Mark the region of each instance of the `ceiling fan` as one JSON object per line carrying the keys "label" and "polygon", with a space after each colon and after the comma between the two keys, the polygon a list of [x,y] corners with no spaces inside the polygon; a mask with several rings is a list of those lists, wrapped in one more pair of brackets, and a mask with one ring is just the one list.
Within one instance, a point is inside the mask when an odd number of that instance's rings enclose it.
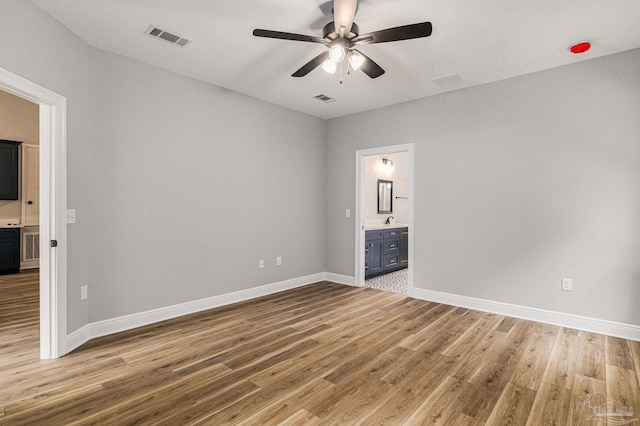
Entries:
{"label": "ceiling fan", "polygon": [[327,50],[314,58],[291,75],[295,77],[303,77],[311,71],[321,65],[324,70],[332,74],[336,71],[338,64],[347,59],[349,66],[353,69],[360,69],[372,79],[380,76],[386,72],[376,62],[354,47],[362,45],[398,41],[426,37],[432,34],[432,24],[428,22],[419,23],[395,27],[359,35],[359,27],[354,21],[357,5],[357,0],[333,0],[333,8],[334,20],[326,25],[323,30],[323,37],[319,37],[271,30],[256,29],[252,32],[254,36],[278,39],[318,43],[328,46]]}

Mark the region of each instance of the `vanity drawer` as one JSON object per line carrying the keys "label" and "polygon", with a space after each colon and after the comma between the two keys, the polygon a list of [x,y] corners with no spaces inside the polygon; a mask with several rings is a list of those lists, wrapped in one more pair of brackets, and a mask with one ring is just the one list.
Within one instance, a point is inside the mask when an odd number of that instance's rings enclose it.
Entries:
{"label": "vanity drawer", "polygon": [[385,254],[391,254],[396,253],[399,249],[399,240],[391,240],[385,239],[383,245],[383,249]]}
{"label": "vanity drawer", "polygon": [[365,241],[375,240],[384,238],[383,237],[383,230],[369,230],[365,232]]}
{"label": "vanity drawer", "polygon": [[389,229],[383,230],[384,236],[385,239],[389,239],[398,238],[400,234],[400,232],[399,228],[392,228],[394,229]]}
{"label": "vanity drawer", "polygon": [[398,254],[386,254],[388,255],[384,255],[383,266],[384,270],[390,269],[394,269],[398,268],[399,264],[399,259]]}

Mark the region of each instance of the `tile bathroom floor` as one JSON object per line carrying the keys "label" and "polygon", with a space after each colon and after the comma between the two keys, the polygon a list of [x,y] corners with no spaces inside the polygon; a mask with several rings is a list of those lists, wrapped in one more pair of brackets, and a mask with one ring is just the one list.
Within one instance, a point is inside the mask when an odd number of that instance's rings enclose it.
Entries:
{"label": "tile bathroom floor", "polygon": [[386,291],[406,295],[408,295],[408,269],[406,268],[395,272],[371,278],[372,279],[365,280],[364,286],[367,287]]}

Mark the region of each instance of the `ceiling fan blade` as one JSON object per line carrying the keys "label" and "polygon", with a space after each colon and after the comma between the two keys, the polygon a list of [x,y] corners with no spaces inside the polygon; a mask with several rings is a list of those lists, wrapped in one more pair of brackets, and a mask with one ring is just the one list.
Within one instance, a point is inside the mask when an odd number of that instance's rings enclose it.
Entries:
{"label": "ceiling fan blade", "polygon": [[319,43],[327,45],[327,42],[325,39],[318,37],[306,35],[292,33],[276,31],[260,29],[254,29],[253,34],[254,36],[261,37],[279,39],[296,41],[311,42]]}
{"label": "ceiling fan blade", "polygon": [[429,22],[423,22],[408,25],[390,28],[360,35],[352,40],[355,44],[359,45],[399,41],[430,36],[432,32],[432,24]]}
{"label": "ceiling fan blade", "polygon": [[329,51],[325,51],[304,65],[294,73],[293,72],[292,77],[302,77],[306,75],[311,71],[319,66],[326,60],[329,55]]}
{"label": "ceiling fan blade", "polygon": [[357,52],[367,60],[358,68],[361,70],[371,78],[373,79],[378,77],[384,74],[385,70],[383,69],[369,57],[360,51],[356,49],[353,50]]}
{"label": "ceiling fan blade", "polygon": [[349,33],[352,27],[357,7],[357,0],[334,0],[334,20],[336,32],[342,36]]}

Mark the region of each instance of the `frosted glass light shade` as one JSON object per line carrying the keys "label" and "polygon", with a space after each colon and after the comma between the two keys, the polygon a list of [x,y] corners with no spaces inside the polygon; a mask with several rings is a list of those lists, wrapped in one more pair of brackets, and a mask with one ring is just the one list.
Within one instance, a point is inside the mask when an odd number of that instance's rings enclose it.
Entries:
{"label": "frosted glass light shade", "polygon": [[328,73],[332,74],[336,74],[335,73],[337,69],[337,63],[330,58],[328,58],[323,62],[322,67],[322,69]]}
{"label": "frosted glass light shade", "polygon": [[358,52],[356,51],[350,51],[348,57],[349,63],[351,67],[355,70],[359,69],[366,60],[364,56]]}

